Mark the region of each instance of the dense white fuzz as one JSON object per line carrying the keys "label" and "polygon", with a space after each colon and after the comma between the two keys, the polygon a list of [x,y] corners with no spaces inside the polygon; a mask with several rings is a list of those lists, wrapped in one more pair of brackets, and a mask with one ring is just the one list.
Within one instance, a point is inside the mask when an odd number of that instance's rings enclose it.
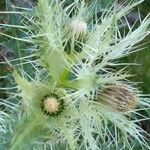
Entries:
{"label": "dense white fuzz", "polygon": [[86,22],[85,22],[80,19],[76,18],[72,20],[70,26],[71,30],[73,33],[73,34],[77,35],[81,34],[85,34],[87,31],[87,26]]}

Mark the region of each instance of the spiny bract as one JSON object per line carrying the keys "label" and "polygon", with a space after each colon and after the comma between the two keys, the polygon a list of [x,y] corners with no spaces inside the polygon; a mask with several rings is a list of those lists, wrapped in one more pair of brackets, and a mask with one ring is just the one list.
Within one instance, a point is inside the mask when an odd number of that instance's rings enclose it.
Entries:
{"label": "spiny bract", "polygon": [[[136,142],[140,144],[140,149],[150,148],[145,135],[150,136],[141,128],[135,123],[139,120],[132,120],[131,114],[138,115],[138,105],[143,107],[143,109],[150,105],[144,99],[141,94],[132,83],[126,79],[131,76],[123,69],[118,70],[117,66],[127,65],[116,60],[123,57],[138,50],[137,44],[149,34],[148,28],[150,21],[148,17],[141,21],[139,27],[135,29],[127,22],[126,14],[143,1],[135,1],[128,4],[123,4],[120,6],[115,4],[111,7],[102,11],[102,15],[98,16],[96,10],[96,0],[89,3],[77,0],[69,5],[64,5],[64,1],[61,2],[52,0],[39,0],[37,6],[32,9],[23,8],[12,6],[14,10],[0,13],[16,14],[21,20],[20,25],[10,24],[1,24],[5,27],[17,28],[22,32],[22,36],[13,36],[1,31],[0,34],[21,43],[25,43],[26,47],[23,51],[30,51],[30,55],[23,56],[15,59],[6,61],[14,70],[12,74],[14,78],[15,84],[13,88],[0,88],[7,91],[10,97],[0,101],[5,109],[0,111],[0,143],[3,150],[7,150],[52,149],[91,150],[96,150],[133,149]],[[124,26],[123,21],[126,25],[128,32],[122,35],[121,30]],[[50,94],[55,95],[54,97],[45,97]],[[124,111],[117,111],[114,109],[124,109]],[[60,112],[58,116],[54,114]],[[132,107],[130,104],[136,104]]]}

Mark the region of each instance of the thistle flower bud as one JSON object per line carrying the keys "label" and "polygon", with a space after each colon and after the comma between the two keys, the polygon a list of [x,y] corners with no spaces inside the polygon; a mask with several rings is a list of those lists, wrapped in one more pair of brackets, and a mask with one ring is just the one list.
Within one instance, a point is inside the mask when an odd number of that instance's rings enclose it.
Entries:
{"label": "thistle flower bud", "polygon": [[42,106],[42,110],[43,110],[45,114],[52,116],[57,116],[58,115],[63,111],[64,105],[63,101],[58,100],[57,94],[56,96],[52,95],[48,96],[44,96],[46,97],[42,100],[41,108]]}
{"label": "thistle flower bud", "polygon": [[132,91],[128,89],[127,88],[126,86],[122,85],[110,85],[110,86],[105,88],[100,92],[98,93],[98,97],[99,97],[101,102],[109,106],[115,110],[121,112],[123,112],[131,110],[135,108],[137,103],[136,101],[136,97]]}
{"label": "thistle flower bud", "polygon": [[73,19],[70,25],[72,32],[76,35],[85,34],[87,31],[87,23],[82,20],[75,18],[77,19]]}

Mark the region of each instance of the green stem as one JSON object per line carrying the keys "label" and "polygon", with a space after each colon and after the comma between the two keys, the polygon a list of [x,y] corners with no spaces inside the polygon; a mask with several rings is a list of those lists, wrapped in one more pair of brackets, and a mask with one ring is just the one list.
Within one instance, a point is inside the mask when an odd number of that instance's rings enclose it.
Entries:
{"label": "green stem", "polygon": [[79,81],[73,80],[75,81],[66,81],[62,83],[61,82],[58,86],[65,88],[79,89]]}

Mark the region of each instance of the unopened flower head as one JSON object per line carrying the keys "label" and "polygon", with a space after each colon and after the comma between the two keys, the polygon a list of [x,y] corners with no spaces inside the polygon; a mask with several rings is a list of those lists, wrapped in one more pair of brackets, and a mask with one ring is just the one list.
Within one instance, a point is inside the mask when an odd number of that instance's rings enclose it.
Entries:
{"label": "unopened flower head", "polygon": [[125,111],[129,111],[135,109],[136,105],[137,105],[137,101],[136,94],[134,93],[129,89],[125,86],[121,84],[122,85],[108,85],[108,87],[106,87],[101,91],[98,93],[98,96],[99,102],[103,103],[109,106],[116,111],[125,112]]}
{"label": "unopened flower head", "polygon": [[71,22],[70,26],[71,30],[73,33],[73,34],[77,35],[81,34],[85,34],[87,31],[87,23],[84,21],[80,19],[76,18],[74,18]]}

